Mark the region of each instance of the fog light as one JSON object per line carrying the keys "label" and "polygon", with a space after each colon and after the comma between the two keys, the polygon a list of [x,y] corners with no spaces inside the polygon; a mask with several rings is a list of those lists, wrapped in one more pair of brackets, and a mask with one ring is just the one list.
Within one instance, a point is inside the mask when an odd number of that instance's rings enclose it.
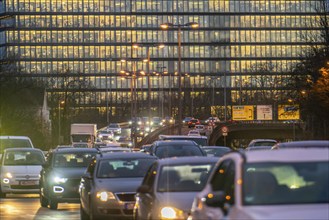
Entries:
{"label": "fog light", "polygon": [[63,193],[64,192],[64,188],[59,186],[53,186],[53,191],[56,193]]}
{"label": "fog light", "polygon": [[3,179],[3,183],[8,184],[9,184],[10,180],[9,182],[9,179],[5,178]]}

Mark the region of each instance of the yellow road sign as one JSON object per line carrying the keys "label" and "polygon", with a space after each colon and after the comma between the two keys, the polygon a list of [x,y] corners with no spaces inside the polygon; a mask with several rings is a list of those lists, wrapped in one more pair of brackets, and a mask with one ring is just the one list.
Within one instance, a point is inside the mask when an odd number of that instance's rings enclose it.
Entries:
{"label": "yellow road sign", "polygon": [[278,108],[278,120],[299,120],[300,118],[300,112],[299,105],[279,105]]}
{"label": "yellow road sign", "polygon": [[235,120],[254,120],[254,106],[250,106],[244,105],[246,106],[232,106],[232,119]]}

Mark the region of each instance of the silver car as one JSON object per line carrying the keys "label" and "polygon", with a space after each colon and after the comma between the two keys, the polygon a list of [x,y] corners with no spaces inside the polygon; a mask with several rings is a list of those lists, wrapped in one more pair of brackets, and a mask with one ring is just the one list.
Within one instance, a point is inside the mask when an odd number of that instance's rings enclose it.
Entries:
{"label": "silver car", "polygon": [[134,211],[134,215],[135,219],[187,219],[189,213],[192,205],[193,199],[198,192],[202,190],[207,180],[209,174],[218,159],[214,157],[179,157],[173,158],[161,159],[154,163],[144,178],[142,185],[137,189],[136,200]]}
{"label": "silver car", "polygon": [[39,193],[39,182],[40,178],[39,175],[45,160],[44,152],[39,149],[33,148],[11,148],[5,150],[1,163],[0,177],[1,181],[0,193],[0,197],[6,197],[6,193]]}

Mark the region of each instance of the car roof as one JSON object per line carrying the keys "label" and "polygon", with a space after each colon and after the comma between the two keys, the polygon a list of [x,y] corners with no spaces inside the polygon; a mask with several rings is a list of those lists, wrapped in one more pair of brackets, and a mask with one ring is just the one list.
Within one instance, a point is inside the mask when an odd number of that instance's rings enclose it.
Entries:
{"label": "car roof", "polygon": [[147,154],[139,152],[117,152],[115,153],[108,153],[100,154],[98,157],[98,158],[103,159],[116,159],[118,158],[127,159],[125,158],[138,159],[148,158],[159,159],[155,156],[154,156]]}
{"label": "car roof", "polygon": [[98,150],[95,148],[85,148],[74,147],[70,148],[57,148],[52,151],[52,152],[57,153],[68,153],[83,152],[96,152],[97,154]]}
{"label": "car roof", "polygon": [[[162,145],[173,144],[173,145],[180,144],[189,144],[198,145],[192,140],[158,140],[154,142],[156,143],[154,144],[158,145]],[[190,137],[192,136],[187,136]]]}
{"label": "car roof", "polygon": [[278,143],[274,146],[277,147],[280,149],[283,148],[304,148],[321,147],[325,147],[329,148],[329,140],[307,140],[303,141],[299,141],[285,142]]}
{"label": "car roof", "polygon": [[215,148],[226,149],[233,150],[231,148],[224,146],[202,146],[202,149],[206,148],[210,149],[211,148]]}
{"label": "car roof", "polygon": [[5,152],[20,151],[39,151],[44,152],[40,149],[36,148],[8,148],[3,151]]}
{"label": "car roof", "polygon": [[272,139],[254,139],[249,143],[260,142],[278,142],[276,140]]}
{"label": "car roof", "polygon": [[185,156],[181,157],[172,157],[160,159],[156,162],[161,166],[166,165],[171,164],[169,165],[188,164],[194,164],[211,162],[216,163],[219,159],[215,157],[211,157],[199,156]]}
{"label": "car roof", "polygon": [[25,136],[0,136],[0,139],[31,139],[29,137]]}
{"label": "car roof", "polygon": [[306,149],[302,149],[298,148],[300,149],[292,149],[270,150],[248,151],[244,152],[245,157],[247,162],[289,162],[318,161],[329,161],[329,148],[324,148],[322,149],[318,148]]}
{"label": "car roof", "polygon": [[182,139],[187,138],[189,139],[194,138],[198,138],[207,139],[207,136],[196,136],[192,137],[194,136],[182,135],[159,135],[159,138],[160,140],[172,138],[179,139],[177,138]]}

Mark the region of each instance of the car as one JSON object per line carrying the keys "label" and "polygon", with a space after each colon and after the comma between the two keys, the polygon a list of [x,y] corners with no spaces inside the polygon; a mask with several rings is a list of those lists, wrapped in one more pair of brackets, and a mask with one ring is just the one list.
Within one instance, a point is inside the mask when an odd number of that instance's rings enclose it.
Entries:
{"label": "car", "polygon": [[272,146],[255,146],[251,147],[247,147],[245,150],[247,151],[260,150],[271,150],[272,148]]}
{"label": "car", "polygon": [[167,116],[162,120],[164,126],[165,125],[171,125],[175,124],[175,119],[173,117]]}
{"label": "car", "polygon": [[153,142],[150,149],[150,155],[152,155],[156,156],[161,159],[162,158],[171,157],[192,156],[206,156],[205,152],[204,152],[198,144],[193,141],[187,140],[159,140]]}
{"label": "car", "polygon": [[195,126],[200,124],[200,123],[199,119],[190,119],[192,120],[188,121],[187,126],[188,124],[188,128],[192,128],[195,127]]}
{"label": "car", "polygon": [[140,187],[138,187],[136,197],[136,203],[134,209],[134,219],[187,219],[194,197],[203,187],[207,179],[209,174],[217,161],[217,158],[195,157],[180,157],[178,158],[168,158],[156,161],[152,166],[144,178]]}
{"label": "car", "polygon": [[39,149],[35,148],[7,148],[4,152],[3,157],[0,164],[0,198],[4,198],[9,193],[39,193],[39,176],[40,172],[45,161],[45,157],[43,151]]}
{"label": "car", "polygon": [[81,176],[84,174],[87,167],[91,161],[93,157],[95,157],[98,152],[98,150],[94,148],[58,148],[50,151],[47,160],[42,169],[40,173],[40,203],[41,207],[48,207],[54,210],[58,208],[58,203],[80,203],[79,194],[79,187]]}
{"label": "car", "polygon": [[227,154],[220,158],[210,175],[206,184],[202,191],[197,194],[192,205],[190,219],[225,219],[229,220],[238,219],[252,219],[256,220],[271,219],[329,219],[329,190],[328,186],[329,182],[329,148],[321,149],[286,149],[274,151],[251,151],[243,153],[235,151]]}
{"label": "car", "polygon": [[26,136],[0,136],[0,154],[2,154],[6,148],[34,148],[34,146],[30,138]]}
{"label": "car", "polygon": [[118,123],[111,123],[107,126],[106,130],[109,131],[111,131],[115,134],[113,135],[121,134],[122,130],[120,124]]}
{"label": "car", "polygon": [[193,119],[193,117],[185,117],[182,122],[184,125],[187,125],[189,121]]}
{"label": "car", "polygon": [[140,153],[141,152],[149,154],[151,146],[153,145],[149,144],[144,144],[146,145],[142,145],[140,149]]}
{"label": "car", "polygon": [[98,138],[102,141],[113,141],[114,137],[114,133],[113,130],[109,130],[108,129],[104,130],[98,130],[97,134]]}
{"label": "car", "polygon": [[278,143],[272,146],[272,150],[280,149],[295,148],[329,148],[329,140],[303,140],[305,141],[300,141],[284,142]]}
{"label": "car", "polygon": [[221,157],[222,156],[227,153],[232,151],[232,149],[228,147],[224,146],[203,146],[202,149],[206,152],[207,156]]}
{"label": "car", "polygon": [[133,143],[130,137],[126,136],[121,136],[119,137],[118,137],[116,141],[118,142],[116,143],[119,143],[121,147],[133,147]]}
{"label": "car", "polygon": [[195,125],[195,129],[193,129],[199,131],[200,135],[206,135],[206,131],[205,126],[200,124],[201,125]]}
{"label": "car", "polygon": [[90,164],[86,172],[82,177],[79,191],[80,195],[80,211],[81,219],[98,219],[102,218],[115,219],[132,219],[136,191],[146,173],[149,168],[157,158],[143,153],[132,152],[128,153],[99,154]]}
{"label": "car", "polygon": [[208,145],[208,140],[207,136],[197,136],[179,135],[159,135],[158,139],[161,140],[191,140],[195,142],[199,145],[201,146],[205,146]]}
{"label": "car", "polygon": [[276,144],[277,142],[276,140],[272,139],[254,139],[250,141],[247,147],[247,148],[251,148],[255,146],[272,146]]}
{"label": "car", "polygon": [[188,136],[201,136],[200,132],[197,130],[190,130],[188,134]]}
{"label": "car", "polygon": [[152,119],[151,126],[156,128],[162,126],[163,124],[162,119],[159,117],[153,117]]}
{"label": "car", "polygon": [[206,125],[207,124],[212,123],[210,124],[220,122],[220,119],[217,117],[209,117],[209,118],[205,120]]}

